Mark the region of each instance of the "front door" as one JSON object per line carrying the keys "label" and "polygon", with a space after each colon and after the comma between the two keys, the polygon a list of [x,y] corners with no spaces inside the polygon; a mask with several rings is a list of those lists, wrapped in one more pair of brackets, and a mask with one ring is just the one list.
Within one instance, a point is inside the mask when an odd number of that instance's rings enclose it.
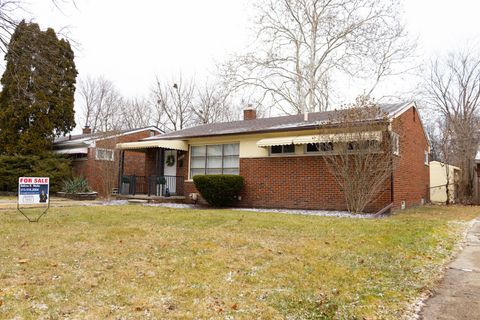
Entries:
{"label": "front door", "polygon": [[164,172],[166,183],[165,187],[167,187],[168,188],[170,193],[172,194],[176,193],[176,178],[177,156],[177,151],[175,150],[165,150],[164,165]]}

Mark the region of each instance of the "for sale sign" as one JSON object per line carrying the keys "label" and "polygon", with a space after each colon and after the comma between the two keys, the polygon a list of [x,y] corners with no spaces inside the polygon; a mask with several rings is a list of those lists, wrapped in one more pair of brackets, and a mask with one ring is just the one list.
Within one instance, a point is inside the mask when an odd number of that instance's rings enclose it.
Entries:
{"label": "for sale sign", "polygon": [[18,205],[34,205],[43,204],[47,205],[49,201],[49,177],[19,177],[18,198]]}

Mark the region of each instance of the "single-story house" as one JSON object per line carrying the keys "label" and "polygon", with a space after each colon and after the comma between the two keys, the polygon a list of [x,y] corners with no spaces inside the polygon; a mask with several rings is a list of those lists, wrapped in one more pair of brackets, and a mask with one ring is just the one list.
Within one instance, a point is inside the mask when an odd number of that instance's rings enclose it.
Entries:
{"label": "single-story house", "polygon": [[[437,161],[431,161],[429,165],[430,169],[430,202],[437,204],[446,204],[447,200],[447,189],[448,193],[449,203],[456,203],[458,196],[458,184],[460,177],[460,168],[452,165],[447,164]],[[447,180],[448,182],[448,190],[447,187]]]}
{"label": "single-story house", "polygon": [[[84,128],[82,134],[76,135],[70,135],[57,138],[53,143],[53,152],[66,155],[72,159],[72,167],[74,175],[83,177],[86,179],[93,190],[98,192],[102,196],[108,196],[116,186],[118,180],[119,152],[115,147],[117,143],[137,141],[148,137],[152,137],[160,134],[162,132],[157,128],[154,126],[130,130],[121,130],[105,132],[98,132],[92,133],[89,127]],[[145,161],[146,157],[145,153],[132,151],[123,154],[129,165],[125,166],[125,174],[145,176]]]}
{"label": "single-story house", "polygon": [[[146,177],[137,177],[135,191],[153,196],[164,196],[167,187],[170,195],[184,196],[186,201],[198,194],[192,179],[195,175],[208,174],[238,174],[244,177],[244,187],[237,205],[247,207],[291,208],[346,210],[345,198],[338,185],[327,169],[323,156],[333,150],[327,146],[334,146],[338,143],[348,143],[348,135],[340,122],[333,126],[329,120],[335,111],[313,113],[309,114],[256,119],[256,110],[249,108],[244,110],[244,120],[234,122],[207,124],[144,139],[137,142],[116,144],[122,155],[126,151],[134,150],[146,153]],[[395,157],[398,157],[398,166],[375,201],[367,205],[367,211],[376,212],[392,204],[394,209],[422,205],[429,197],[429,171],[428,162],[429,142],[414,102],[379,105],[388,117],[388,130],[397,133]],[[130,165],[124,158],[120,165],[120,183],[134,183],[134,177],[126,177],[125,168]],[[372,139],[382,139],[382,135],[372,132]],[[121,187],[121,192],[133,189]],[[141,187],[137,181],[142,181]]]}

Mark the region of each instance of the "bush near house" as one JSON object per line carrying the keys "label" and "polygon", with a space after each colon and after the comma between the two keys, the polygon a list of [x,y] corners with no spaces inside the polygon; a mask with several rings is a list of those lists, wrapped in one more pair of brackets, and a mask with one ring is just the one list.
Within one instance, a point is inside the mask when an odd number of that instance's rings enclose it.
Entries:
{"label": "bush near house", "polygon": [[237,175],[200,175],[193,178],[195,186],[202,196],[210,205],[219,207],[231,205],[238,200],[238,196],[243,186],[244,178]]}
{"label": "bush near house", "polygon": [[82,177],[73,177],[75,178],[65,180],[63,183],[63,190],[64,192],[73,194],[80,193],[85,193],[90,192],[92,191],[86,179]]}
{"label": "bush near house", "polygon": [[62,156],[53,154],[47,154],[40,156],[23,156],[18,155],[8,156],[0,156],[0,191],[16,192],[18,188],[18,178],[23,176],[50,177],[50,191],[55,192],[60,191],[64,180],[71,178],[72,174],[69,160]]}

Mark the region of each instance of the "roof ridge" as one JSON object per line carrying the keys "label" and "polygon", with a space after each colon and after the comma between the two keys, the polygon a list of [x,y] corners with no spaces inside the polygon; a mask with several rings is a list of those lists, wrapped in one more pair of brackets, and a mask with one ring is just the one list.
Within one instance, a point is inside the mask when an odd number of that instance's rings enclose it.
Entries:
{"label": "roof ridge", "polygon": [[[292,130],[306,129],[326,122],[330,119],[329,117],[332,113],[343,109],[328,110],[309,113],[309,120],[304,122],[303,114],[276,116],[277,117],[260,118],[248,120],[241,120],[226,122],[220,122],[207,124],[203,124],[163,134],[159,136],[149,137],[142,140],[155,140],[189,138],[193,137],[240,134],[271,131]],[[399,112],[413,103],[411,102],[400,102],[398,103],[389,103],[377,104],[383,111],[387,113],[389,118],[394,117]]]}

